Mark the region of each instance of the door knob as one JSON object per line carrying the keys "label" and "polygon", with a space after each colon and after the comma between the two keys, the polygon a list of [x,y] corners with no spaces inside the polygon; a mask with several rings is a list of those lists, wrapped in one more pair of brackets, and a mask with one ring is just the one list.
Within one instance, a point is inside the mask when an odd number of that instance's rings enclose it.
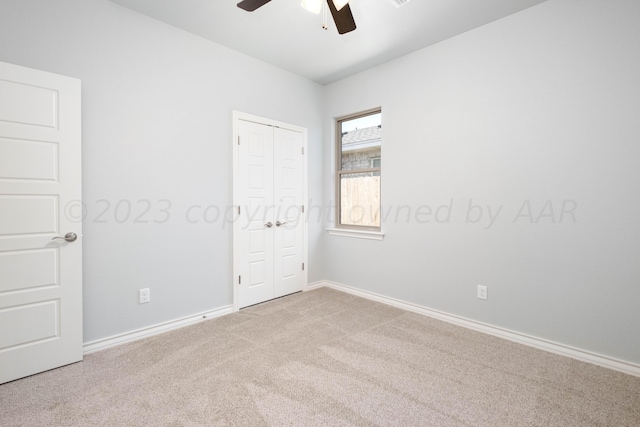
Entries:
{"label": "door knob", "polygon": [[277,227],[279,227],[287,224],[288,223],[287,221],[283,222],[277,221],[276,224]]}
{"label": "door knob", "polygon": [[274,225],[270,222],[266,222],[268,223],[264,224],[266,227],[270,228]]}
{"label": "door knob", "polygon": [[64,240],[68,242],[73,242],[77,240],[77,236],[76,233],[72,232],[68,232],[64,237],[60,236],[53,237],[51,240],[60,239]]}

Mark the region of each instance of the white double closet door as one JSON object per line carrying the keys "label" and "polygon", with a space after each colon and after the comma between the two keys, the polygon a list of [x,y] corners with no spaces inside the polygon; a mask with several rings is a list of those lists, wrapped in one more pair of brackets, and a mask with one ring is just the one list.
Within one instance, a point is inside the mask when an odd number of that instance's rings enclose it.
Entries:
{"label": "white double closet door", "polygon": [[304,149],[307,137],[303,130],[291,129],[243,120],[237,120],[237,148],[236,197],[237,219],[234,225],[234,263],[237,275],[235,286],[236,307],[241,308],[303,290],[304,285],[305,231],[306,224],[304,211],[305,179]]}

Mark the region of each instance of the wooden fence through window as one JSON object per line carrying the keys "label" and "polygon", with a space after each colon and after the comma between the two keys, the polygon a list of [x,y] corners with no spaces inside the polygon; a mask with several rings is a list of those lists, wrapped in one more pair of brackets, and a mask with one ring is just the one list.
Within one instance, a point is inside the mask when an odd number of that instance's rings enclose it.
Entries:
{"label": "wooden fence through window", "polygon": [[359,175],[355,176],[343,175],[341,181],[341,224],[348,225],[369,226],[376,227],[380,227],[380,176],[367,176]]}

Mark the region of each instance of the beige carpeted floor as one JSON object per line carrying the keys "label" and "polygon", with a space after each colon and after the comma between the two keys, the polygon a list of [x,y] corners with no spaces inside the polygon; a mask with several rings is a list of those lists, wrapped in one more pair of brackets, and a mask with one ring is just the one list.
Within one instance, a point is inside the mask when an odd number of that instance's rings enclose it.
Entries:
{"label": "beige carpeted floor", "polygon": [[255,306],[230,315],[146,339],[88,355],[84,361],[0,386],[0,426],[102,425],[107,426],[224,426],[348,425],[369,426],[640,426],[640,378],[547,353],[336,291],[324,288]]}

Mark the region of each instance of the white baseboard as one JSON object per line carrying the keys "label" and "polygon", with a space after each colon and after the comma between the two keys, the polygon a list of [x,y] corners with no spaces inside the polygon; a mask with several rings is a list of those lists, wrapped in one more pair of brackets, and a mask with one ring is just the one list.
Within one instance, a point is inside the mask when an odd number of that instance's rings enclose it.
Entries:
{"label": "white baseboard", "polygon": [[318,281],[320,282],[316,282],[308,284],[304,290],[305,291],[309,291],[323,287],[329,287],[328,284],[330,282],[324,281]]}
{"label": "white baseboard", "polygon": [[307,285],[307,291],[323,287],[330,288],[423,315],[463,327],[498,337],[563,356],[622,372],[628,374],[640,377],[640,365],[626,361],[599,354],[521,333],[450,314],[415,304],[399,300],[330,281],[321,281]]}
{"label": "white baseboard", "polygon": [[203,321],[208,320],[228,314],[233,313],[233,307],[229,305],[214,310],[180,318],[143,328],[86,343],[83,346],[83,353],[87,354],[148,337]]}

